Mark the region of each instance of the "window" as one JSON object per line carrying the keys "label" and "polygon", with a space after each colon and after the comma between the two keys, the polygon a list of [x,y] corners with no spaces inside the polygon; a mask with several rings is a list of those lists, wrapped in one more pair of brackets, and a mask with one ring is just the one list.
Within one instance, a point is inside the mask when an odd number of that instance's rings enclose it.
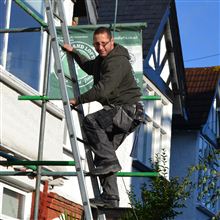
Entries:
{"label": "window", "polygon": [[[209,130],[213,133],[214,137],[215,138],[219,139],[220,135],[220,95],[219,93],[219,96],[217,92],[216,98],[215,98],[211,109],[209,113],[208,124],[207,126]],[[220,91],[218,92],[220,93]]]}
{"label": "window", "polygon": [[[218,169],[218,161],[214,153],[214,147],[202,137],[200,137],[199,148],[199,163],[205,165],[206,169],[200,170],[198,174],[198,191],[197,189],[198,196],[197,200],[201,205],[205,207],[209,210],[215,213],[217,210],[216,211],[217,205],[217,201],[214,196],[218,187],[218,179],[217,175]],[[207,160],[208,156],[212,156],[212,160]]]}
{"label": "window", "polygon": [[[41,49],[42,41],[42,32],[21,32],[19,33],[9,33],[8,38],[8,44],[4,42],[4,34],[0,34],[0,64],[3,65],[3,48],[7,47],[6,70],[13,74],[20,79],[32,87],[37,90],[39,89],[40,71],[42,52],[42,47]],[[12,2],[11,9],[10,24],[10,28],[21,28],[40,27],[40,24],[39,24],[13,1]],[[0,14],[1,12],[0,27],[5,29],[6,15],[6,8],[7,1],[0,1]],[[39,5],[42,1],[37,1]]]}
{"label": "window", "polygon": [[23,218],[23,214],[25,198],[23,194],[18,193],[6,188],[3,188],[3,197],[2,210],[2,214],[8,216],[15,218],[21,219]]}
{"label": "window", "polygon": [[[6,4],[2,4],[4,3],[4,1],[0,1],[0,28],[3,29],[5,28],[6,22]],[[3,61],[3,51],[4,39],[4,35],[2,34],[0,34],[0,65],[2,65]]]}
{"label": "window", "polygon": [[215,99],[212,106],[211,110],[209,114],[208,125],[209,129],[215,134],[216,137],[217,133],[217,104],[216,99]]}
{"label": "window", "polygon": [[[30,213],[30,209],[31,201],[30,203],[31,196],[27,195],[29,194],[25,192],[16,188],[9,186],[3,183],[0,183],[0,219],[8,220],[27,219],[28,219],[27,216],[26,218],[28,210]],[[26,205],[27,203],[28,207],[24,205]]]}

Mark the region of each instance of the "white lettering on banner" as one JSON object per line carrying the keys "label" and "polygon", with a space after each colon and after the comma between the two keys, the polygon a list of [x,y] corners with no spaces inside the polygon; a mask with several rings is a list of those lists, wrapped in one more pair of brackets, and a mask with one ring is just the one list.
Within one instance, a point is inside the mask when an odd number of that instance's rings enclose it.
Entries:
{"label": "white lettering on banner", "polygon": [[[88,75],[80,68],[76,62],[75,61],[77,76],[78,82],[81,94],[85,92],[92,87],[93,83],[93,77]],[[78,41],[74,41],[76,42],[71,42],[71,43],[78,51],[89,59],[96,59],[94,58],[98,55],[97,54],[93,47],[88,44],[84,42]]]}
{"label": "white lettering on banner", "polygon": [[115,40],[137,40],[138,38],[138,36],[129,36],[131,37],[127,36],[117,36],[116,38],[115,36]]}

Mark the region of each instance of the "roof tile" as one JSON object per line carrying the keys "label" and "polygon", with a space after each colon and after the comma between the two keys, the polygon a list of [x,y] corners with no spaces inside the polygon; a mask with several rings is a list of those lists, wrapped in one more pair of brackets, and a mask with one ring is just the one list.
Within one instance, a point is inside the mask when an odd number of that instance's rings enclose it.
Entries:
{"label": "roof tile", "polygon": [[218,81],[220,78],[220,66],[213,66],[215,67],[195,68],[185,68],[185,76],[187,92],[186,101],[186,106],[188,114],[189,121],[185,122],[180,120],[175,120],[173,124],[175,128],[188,128],[188,127],[197,129],[206,123],[210,109],[212,104]]}

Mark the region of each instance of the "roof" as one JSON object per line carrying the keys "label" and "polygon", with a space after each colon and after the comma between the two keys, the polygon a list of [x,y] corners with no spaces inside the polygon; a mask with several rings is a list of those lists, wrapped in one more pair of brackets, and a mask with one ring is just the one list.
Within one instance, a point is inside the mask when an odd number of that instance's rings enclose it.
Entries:
{"label": "roof", "polygon": [[197,129],[204,125],[207,121],[210,109],[211,108],[220,75],[220,66],[213,66],[215,67],[195,68],[186,68],[185,70],[186,90],[187,88],[186,101],[186,107],[188,115],[188,121],[181,120],[174,117],[173,124],[174,128],[178,128],[187,129],[185,128]]}
{"label": "roof", "polygon": [[[169,5],[170,0],[162,0],[164,1],[158,0],[120,0],[118,2],[116,22],[119,23],[123,23],[146,22],[148,27],[143,30],[143,47],[144,57],[146,57],[148,51],[151,45],[162,18],[165,12]],[[117,1],[111,0],[98,0],[97,3],[98,20],[98,24],[113,24],[115,16],[115,2]]]}
{"label": "roof", "polygon": [[187,91],[188,95],[192,95],[194,94],[211,92],[215,91],[217,81],[220,74],[220,67],[207,67],[205,68],[187,68],[185,74],[187,86]]}

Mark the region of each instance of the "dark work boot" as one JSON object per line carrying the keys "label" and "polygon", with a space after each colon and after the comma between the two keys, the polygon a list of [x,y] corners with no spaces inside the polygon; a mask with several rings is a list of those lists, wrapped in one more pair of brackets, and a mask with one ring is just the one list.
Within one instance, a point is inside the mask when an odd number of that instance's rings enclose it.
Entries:
{"label": "dark work boot", "polygon": [[110,195],[105,195],[101,194],[100,197],[92,199],[90,199],[90,203],[93,205],[98,206],[96,207],[107,208],[118,208],[119,206],[119,198],[118,196]]}

